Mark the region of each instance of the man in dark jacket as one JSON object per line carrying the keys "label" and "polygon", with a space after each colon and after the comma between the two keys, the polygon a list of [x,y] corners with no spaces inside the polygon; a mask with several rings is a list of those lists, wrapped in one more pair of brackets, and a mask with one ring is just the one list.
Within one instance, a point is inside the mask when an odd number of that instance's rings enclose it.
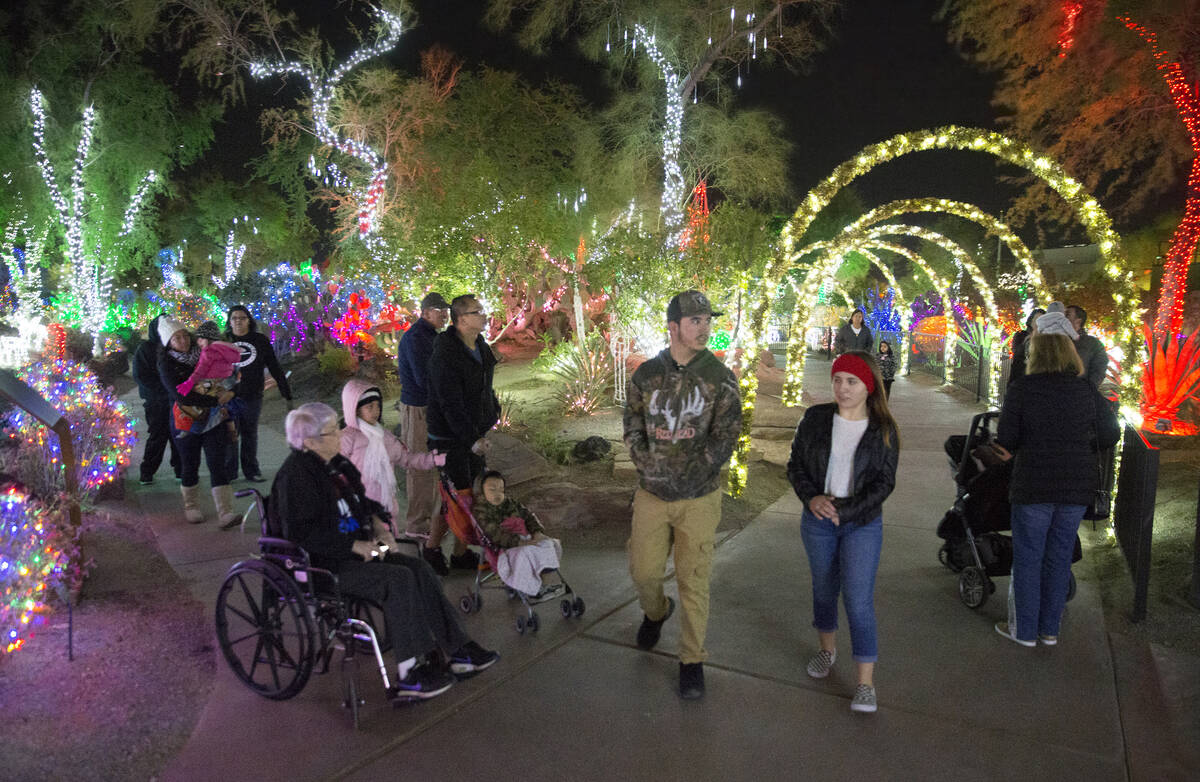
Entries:
{"label": "man in dark jacket", "polygon": [[[269,371],[284,399],[291,403],[292,393],[287,378],[280,365],[267,336],[258,332],[256,321],[245,306],[237,305],[228,310],[225,337],[242,351],[242,359],[239,363],[240,380],[235,390],[236,396],[243,403],[242,411],[236,419],[240,444],[240,462],[243,473],[248,480],[255,482],[264,481],[257,457],[257,432],[265,388],[264,369]],[[226,469],[231,481],[238,476],[239,446],[235,444],[228,449]]]}
{"label": "man in dark jacket", "polygon": [[1034,334],[1036,319],[1045,313],[1045,309],[1035,308],[1030,313],[1026,321],[1026,328],[1014,334],[1011,340],[1012,357],[1010,367],[1009,384],[1026,374],[1028,339]]}
{"label": "man in dark jacket", "polygon": [[[451,303],[452,325],[435,339],[428,369],[429,391],[427,410],[428,447],[447,454],[445,469],[456,489],[469,494],[477,477],[482,473],[489,444],[485,437],[499,419],[499,404],[492,387],[496,358],[482,334],[488,323],[487,313],[473,294],[455,297]],[[433,526],[424,554],[436,571],[441,558],[440,545],[446,529],[444,519]],[[451,561],[452,566],[473,570],[478,559],[458,540]]]}
{"label": "man in dark jacket", "polygon": [[170,448],[170,463],[177,479],[181,478],[179,455],[170,431],[171,399],[162,383],[157,370],[158,353],[161,349],[158,325],[163,315],[158,315],[150,321],[146,338],[138,347],[133,357],[131,373],[138,386],[139,395],[143,401],[147,432],[141,465],[139,482],[143,485],[151,484],[160,465],[166,448]]}
{"label": "man in dark jacket", "polygon": [[1075,342],[1076,350],[1084,366],[1084,375],[1097,389],[1107,376],[1109,358],[1102,342],[1096,337],[1086,334],[1084,330],[1086,323],[1087,314],[1085,310],[1077,305],[1068,305],[1065,309],[1065,314],[1079,336]]}
{"label": "man in dark jacket", "polygon": [[[403,336],[398,347],[398,369],[401,386],[400,406],[402,443],[412,453],[427,452],[427,408],[429,393],[427,373],[435,339],[448,320],[450,306],[438,292],[430,292],[421,301],[420,317]],[[431,470],[408,468],[406,472],[406,489],[407,505],[405,517],[405,530],[410,533],[422,533],[430,529],[438,510],[439,498],[436,473]]]}
{"label": "man in dark jacket", "polygon": [[691,289],[673,297],[667,308],[669,347],[639,367],[628,384],[623,437],[639,476],[639,488],[635,494],[629,543],[630,571],[645,616],[637,635],[638,647],[649,650],[658,642],[663,624],[674,610],[674,602],[663,593],[663,574],[674,541],[675,572],[683,613],[679,660],[681,698],[701,698],[705,691],[703,668],[714,538],[721,510],[720,473],[732,454],[741,429],[741,405],[735,376],[707,348],[714,313],[706,296]]}

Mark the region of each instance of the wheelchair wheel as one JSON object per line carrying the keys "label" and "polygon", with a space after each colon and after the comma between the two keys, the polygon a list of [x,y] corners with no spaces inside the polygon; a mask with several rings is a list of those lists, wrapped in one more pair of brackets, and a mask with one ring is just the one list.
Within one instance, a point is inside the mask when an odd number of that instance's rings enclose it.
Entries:
{"label": "wheelchair wheel", "polygon": [[305,596],[292,578],[278,566],[261,560],[247,560],[232,567],[221,586],[216,603],[215,618],[218,643],[233,673],[249,688],[268,699],[283,700],[293,697],[303,689],[312,672],[319,646],[315,627]]}
{"label": "wheelchair wheel", "polygon": [[959,582],[959,593],[962,601],[968,608],[977,609],[983,605],[994,587],[982,569],[972,566],[968,566],[961,571]]}
{"label": "wheelchair wheel", "polygon": [[[390,648],[390,641],[386,631],[385,619],[382,607],[376,602],[362,598],[349,598],[348,611],[350,617],[364,622],[371,626],[378,641],[381,653],[386,653]],[[364,654],[373,655],[374,651],[368,642],[359,642],[359,651]]]}

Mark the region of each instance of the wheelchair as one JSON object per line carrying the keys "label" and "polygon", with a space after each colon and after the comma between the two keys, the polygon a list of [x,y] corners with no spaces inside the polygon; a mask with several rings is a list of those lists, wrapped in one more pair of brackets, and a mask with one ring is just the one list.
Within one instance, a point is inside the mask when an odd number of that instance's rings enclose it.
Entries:
{"label": "wheelchair", "polygon": [[335,652],[342,651],[340,666],[344,707],[350,711],[356,730],[359,724],[359,708],[365,704],[357,684],[358,657],[363,654],[370,655],[378,667],[385,693],[392,690],[383,655],[389,644],[380,641],[376,628],[383,628],[383,610],[374,602],[342,596],[335,573],[312,566],[304,549],[286,538],[286,530],[273,529],[266,512],[267,498],[252,488],[236,492],[238,498],[253,496],[261,526],[258,556],[232,565],[219,590],[215,611],[216,634],[221,651],[232,672],[249,689],[270,700],[288,700],[301,692],[314,672],[328,673]]}

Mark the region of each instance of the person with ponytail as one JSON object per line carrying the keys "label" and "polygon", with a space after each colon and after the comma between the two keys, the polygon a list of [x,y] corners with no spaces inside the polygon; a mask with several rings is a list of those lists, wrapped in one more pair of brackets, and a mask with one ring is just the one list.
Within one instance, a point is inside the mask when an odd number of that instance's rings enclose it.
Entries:
{"label": "person with ponytail", "polygon": [[873,595],[882,544],[882,504],[894,488],[900,446],[899,429],[890,412],[879,365],[869,352],[853,349],[835,359],[831,372],[835,402],[811,406],[798,425],[787,470],[789,480],[805,507],[801,520],[801,535],[809,561],[813,586],[814,626],[818,633],[819,649],[805,667],[812,678],[826,678],[837,660],[838,600],[841,593],[849,624],[852,654],[857,670],[857,684],[850,706],[854,712],[874,712],[878,706],[873,674],[878,655]]}

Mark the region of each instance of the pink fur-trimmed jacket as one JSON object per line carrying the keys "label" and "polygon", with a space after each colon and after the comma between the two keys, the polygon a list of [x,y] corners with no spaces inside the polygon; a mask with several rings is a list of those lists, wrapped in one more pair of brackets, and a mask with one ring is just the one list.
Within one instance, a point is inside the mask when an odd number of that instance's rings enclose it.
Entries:
{"label": "pink fur-trimmed jacket", "polygon": [[[340,451],[362,474],[367,497],[380,503],[395,519],[400,510],[394,492],[386,492],[379,481],[367,481],[363,463],[368,444],[368,438],[357,426],[357,403],[366,391],[375,387],[365,381],[355,378],[347,382],[342,391],[343,415],[347,426],[340,432]],[[433,453],[412,453],[385,427],[383,440],[391,466],[418,469],[435,469]]]}

